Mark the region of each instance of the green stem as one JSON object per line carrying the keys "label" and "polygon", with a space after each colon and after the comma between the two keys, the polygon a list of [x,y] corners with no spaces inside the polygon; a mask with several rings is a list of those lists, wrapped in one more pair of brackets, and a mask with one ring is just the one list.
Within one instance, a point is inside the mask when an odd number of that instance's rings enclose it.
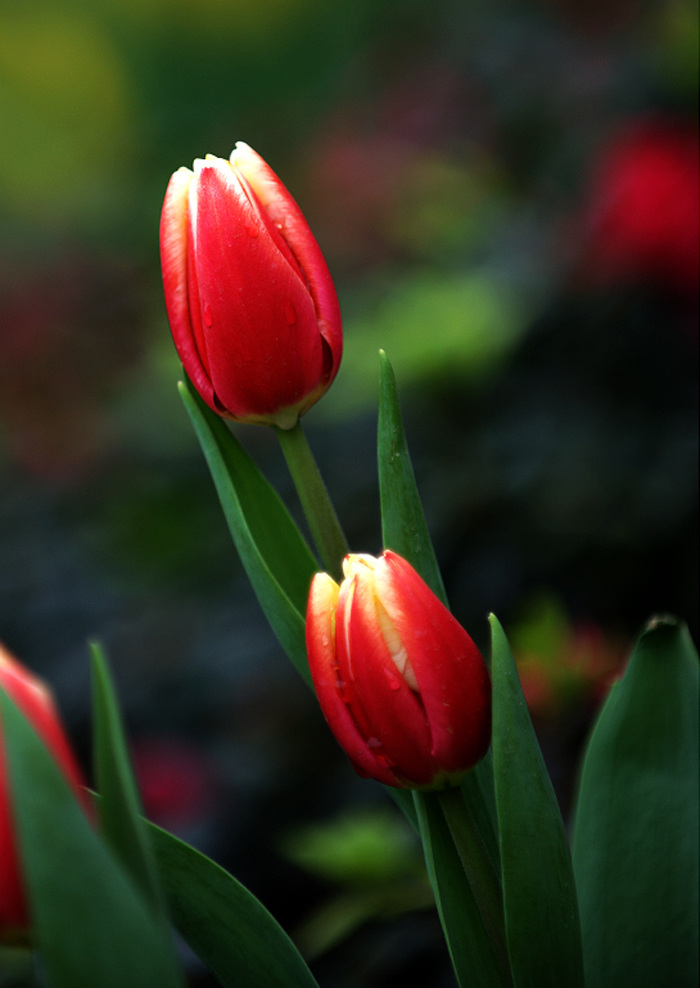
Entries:
{"label": "green stem", "polygon": [[298,420],[295,426],[288,430],[275,427],[276,432],[314,541],[325,569],[336,580],[342,579],[342,560],[348,551],[348,545],[327,490],[302,428]]}
{"label": "green stem", "polygon": [[511,971],[506,936],[501,883],[480,833],[468,802],[460,788],[456,787],[440,791],[436,794],[475,899],[496,957],[508,983],[512,983]]}

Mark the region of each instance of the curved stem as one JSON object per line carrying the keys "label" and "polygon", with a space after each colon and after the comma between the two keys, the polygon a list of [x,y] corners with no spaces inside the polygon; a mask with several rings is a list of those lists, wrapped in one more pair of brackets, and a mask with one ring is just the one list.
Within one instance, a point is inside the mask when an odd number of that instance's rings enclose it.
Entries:
{"label": "curved stem", "polygon": [[323,565],[329,574],[338,581],[342,578],[341,562],[348,551],[348,545],[327,490],[302,428],[299,420],[290,430],[274,427],[279,441],[313,538]]}

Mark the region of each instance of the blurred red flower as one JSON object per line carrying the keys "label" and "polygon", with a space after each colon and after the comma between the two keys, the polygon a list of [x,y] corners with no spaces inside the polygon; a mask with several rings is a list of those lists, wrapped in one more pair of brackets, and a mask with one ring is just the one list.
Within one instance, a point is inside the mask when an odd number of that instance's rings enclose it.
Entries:
{"label": "blurred red flower", "polygon": [[[64,730],[52,695],[47,685],[16,659],[0,643],[0,686],[17,706],[52,756],[86,813],[90,814],[90,806],[81,770]],[[18,847],[18,838],[10,788],[9,773],[2,737],[2,724],[0,724],[0,943],[21,943],[30,926],[30,917]]]}
{"label": "blurred red flower", "polygon": [[214,786],[210,762],[204,753],[188,741],[175,737],[142,738],[130,747],[135,771],[146,816],[155,823],[169,829],[179,830],[202,822],[210,811],[214,798]]}
{"label": "blurred red flower", "polygon": [[663,120],[646,120],[631,125],[617,134],[603,151],[594,166],[585,221],[584,271],[588,277],[609,282],[647,279],[686,294],[698,290],[700,260],[698,131],[695,126]]}

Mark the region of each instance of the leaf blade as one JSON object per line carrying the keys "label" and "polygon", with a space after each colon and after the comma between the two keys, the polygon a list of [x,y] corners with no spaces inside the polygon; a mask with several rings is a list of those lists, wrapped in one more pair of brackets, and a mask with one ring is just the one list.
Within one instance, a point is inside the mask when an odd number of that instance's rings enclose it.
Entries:
{"label": "leaf blade", "polygon": [[531,722],[510,648],[502,628],[495,617],[491,614],[493,705],[493,761],[507,939],[515,985],[536,988],[583,985],[583,962],[577,898],[568,843],[557,801]]}
{"label": "leaf blade", "polygon": [[378,424],[378,463],[383,542],[385,548],[391,548],[404,557],[413,566],[443,603],[447,604],[446,593],[424,514],[406,441],[393,370],[386,354],[380,350],[380,398]]}
{"label": "leaf blade", "polygon": [[435,793],[424,793],[415,791],[414,798],[427,869],[456,978],[460,988],[493,988],[509,984],[505,973],[500,969],[475,898]]}
{"label": "leaf blade", "polygon": [[57,766],[27,720],[1,689],[0,708],[22,867],[33,920],[34,935],[49,988],[122,988],[126,983],[132,988],[181,988],[182,980],[175,964],[173,946],[159,919],[105,844],[94,831]]}
{"label": "leaf blade", "polygon": [[[393,549],[408,560],[442,602],[449,606],[439,566],[423,510],[405,434],[394,373],[388,357],[384,351],[380,351],[380,391],[377,450],[383,541],[384,546]],[[498,848],[495,833],[495,809],[491,763],[488,756],[467,774],[462,784],[462,789],[470,804],[485,843],[494,862],[498,861]]]}
{"label": "leaf blade", "polygon": [[162,911],[163,901],[147,831],[142,818],[141,802],[132,771],[121,719],[112,681],[102,649],[96,642],[90,646],[93,690],[93,760],[100,799],[96,802],[101,831],[135,882],[139,885],[158,911]]}
{"label": "leaf blade", "polygon": [[180,382],[179,390],[208,465],[231,534],[246,572],[270,625],[288,656],[307,683],[311,683],[305,644],[305,611],[310,582],[318,568],[316,560],[281,500],[227,427],[202,401],[188,382]]}
{"label": "leaf blade", "polygon": [[652,623],[638,641],[622,680],[614,685],[592,731],[585,756],[576,811],[574,838],[574,863],[579,891],[586,960],[586,977],[589,988],[624,982],[678,987],[698,984],[698,831],[699,803],[698,709],[700,698],[697,654],[685,626],[668,618]]}
{"label": "leaf blade", "polygon": [[213,861],[173,835],[152,824],[150,830],[172,916],[182,936],[226,988],[270,988],[318,988],[317,983],[291,940],[263,905],[239,882]]}

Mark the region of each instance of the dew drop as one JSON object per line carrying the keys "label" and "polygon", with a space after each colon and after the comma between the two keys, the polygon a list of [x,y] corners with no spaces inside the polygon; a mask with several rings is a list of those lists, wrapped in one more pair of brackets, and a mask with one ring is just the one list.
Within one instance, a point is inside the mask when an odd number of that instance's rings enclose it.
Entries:
{"label": "dew drop", "polygon": [[259,234],[259,227],[257,223],[254,218],[250,217],[246,217],[244,221],[244,228],[247,234],[252,238],[257,238]]}
{"label": "dew drop", "polygon": [[288,325],[293,326],[297,321],[298,317],[296,309],[291,301],[286,301],[284,305],[284,314]]}
{"label": "dew drop", "polygon": [[204,324],[209,328],[211,328],[213,321],[212,313],[209,305],[205,303],[203,310],[202,316]]}
{"label": "dew drop", "polygon": [[367,746],[371,749],[377,749],[383,746],[382,742],[376,737],[372,737],[366,740]]}
{"label": "dew drop", "polygon": [[384,670],[389,688],[394,691],[398,691],[401,687],[402,680],[396,675],[392,672],[388,670]]}

